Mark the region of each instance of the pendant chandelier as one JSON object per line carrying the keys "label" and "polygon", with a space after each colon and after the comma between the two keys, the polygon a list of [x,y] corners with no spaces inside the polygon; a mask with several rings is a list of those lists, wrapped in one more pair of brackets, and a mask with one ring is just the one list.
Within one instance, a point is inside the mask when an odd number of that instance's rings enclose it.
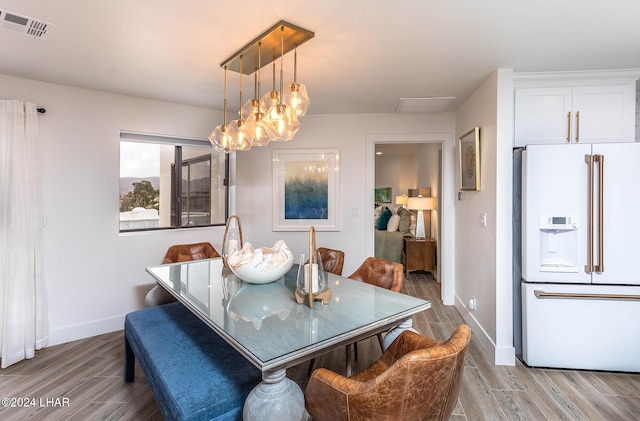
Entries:
{"label": "pendant chandelier", "polygon": [[[224,109],[223,124],[216,127],[208,137],[215,151],[227,153],[245,150],[258,146],[265,146],[272,141],[289,141],[294,137],[300,126],[298,118],[306,113],[310,102],[305,86],[297,81],[297,47],[308,40],[314,37],[314,33],[284,21],[280,21],[257,37],[221,63],[224,73]],[[240,102],[239,119],[227,124],[226,118],[227,106],[227,70],[240,72]],[[273,89],[260,98],[260,81],[261,68],[273,62]],[[294,81],[284,86],[283,56],[294,49]],[[242,76],[254,73],[254,97],[242,105]],[[279,90],[276,90],[276,59],[280,59]]]}

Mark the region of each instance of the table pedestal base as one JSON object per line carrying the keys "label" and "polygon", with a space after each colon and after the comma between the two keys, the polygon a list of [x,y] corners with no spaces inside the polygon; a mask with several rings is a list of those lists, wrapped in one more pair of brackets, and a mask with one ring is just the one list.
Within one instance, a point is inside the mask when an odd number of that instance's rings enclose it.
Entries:
{"label": "table pedestal base", "polygon": [[259,421],[272,420],[276,421],[289,420],[303,420],[307,419],[307,413],[304,406],[305,402],[303,392],[297,383],[286,377],[286,369],[278,369],[278,370],[263,372],[263,381],[255,387],[250,393],[245,401],[243,409],[243,420],[248,421]]}
{"label": "table pedestal base", "polygon": [[414,332],[418,333],[412,326],[412,318],[405,320],[395,327],[386,333],[383,339],[382,346],[384,351],[386,351],[393,341],[405,330],[410,330]]}

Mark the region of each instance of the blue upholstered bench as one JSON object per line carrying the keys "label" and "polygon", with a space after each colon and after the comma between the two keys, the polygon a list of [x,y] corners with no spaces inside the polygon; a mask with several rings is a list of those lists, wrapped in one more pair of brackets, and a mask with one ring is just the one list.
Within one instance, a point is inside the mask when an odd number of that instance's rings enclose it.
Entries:
{"label": "blue upholstered bench", "polygon": [[249,393],[261,380],[261,372],[180,303],[175,302],[132,312],[126,315],[124,331],[125,343],[124,381],[131,383],[134,379],[135,358],[137,357],[165,420],[241,420],[244,401]]}

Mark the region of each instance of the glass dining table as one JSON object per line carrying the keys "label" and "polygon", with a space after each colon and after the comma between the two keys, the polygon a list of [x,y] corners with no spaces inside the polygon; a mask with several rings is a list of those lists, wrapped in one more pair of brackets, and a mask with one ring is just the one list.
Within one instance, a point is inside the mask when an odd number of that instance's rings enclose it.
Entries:
{"label": "glass dining table", "polygon": [[286,377],[286,369],[332,350],[385,331],[396,328],[391,337],[397,336],[399,330],[411,328],[411,316],[431,307],[428,301],[329,273],[324,274],[332,291],[331,301],[325,305],[317,301],[311,309],[307,304],[297,304],[294,296],[298,271],[296,263],[282,279],[266,284],[252,284],[244,282],[225,267],[221,258],[209,259],[146,267],[146,271],[163,287],[262,372],[263,381],[252,391],[246,400],[243,411],[245,420],[266,420],[303,419],[306,415],[303,392],[297,384]]}

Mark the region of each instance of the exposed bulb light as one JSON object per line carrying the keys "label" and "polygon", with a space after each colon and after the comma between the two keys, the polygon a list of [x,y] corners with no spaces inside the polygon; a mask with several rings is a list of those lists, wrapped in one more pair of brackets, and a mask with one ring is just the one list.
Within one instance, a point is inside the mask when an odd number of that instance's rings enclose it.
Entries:
{"label": "exposed bulb light", "polygon": [[300,126],[299,121],[296,116],[286,104],[277,104],[276,105],[265,119],[271,128],[270,135],[272,141],[287,141],[292,140]]}
{"label": "exposed bulb light", "polygon": [[287,105],[291,107],[298,117],[305,115],[310,105],[310,101],[305,84],[297,83],[297,45],[294,49],[294,81],[288,85],[283,93],[283,100]]}
{"label": "exposed bulb light", "polygon": [[[287,141],[292,140],[300,126],[296,113],[288,105],[283,103],[281,92],[276,95],[271,95],[272,104],[265,117],[266,122],[270,125],[271,129],[269,134],[272,141]],[[281,28],[281,44],[280,67],[280,90],[282,93],[283,85],[283,67],[284,45],[284,25]],[[275,60],[274,62],[274,86],[275,84]],[[273,103],[275,97],[278,101]]]}
{"label": "exposed bulb light", "polygon": [[229,153],[236,149],[230,131],[229,125],[225,124],[218,126],[214,129],[209,137],[210,142],[216,151],[225,153]]}
{"label": "exposed bulb light", "polygon": [[[253,131],[252,138],[253,146],[265,146],[269,144],[270,140],[268,124],[264,120],[265,115],[261,107],[259,98],[261,89],[261,49],[262,43],[258,42],[258,64],[256,74],[254,89],[254,97],[248,105],[251,112],[250,116]],[[248,108],[246,104],[244,108]]]}
{"label": "exposed bulb light", "polygon": [[[304,85],[297,82],[297,46],[314,37],[314,33],[286,22],[282,20],[239,50],[221,64],[225,71],[224,102],[224,123],[214,129],[209,137],[212,146],[218,151],[228,153],[235,151],[249,150],[253,146],[265,146],[272,141],[289,141],[294,137],[300,126],[298,118],[306,113],[310,103]],[[240,86],[240,103],[239,118],[227,124],[226,115],[227,110],[226,69],[237,71],[239,58]],[[263,42],[268,54],[267,63],[273,62],[273,89],[260,97],[260,73],[262,65],[262,52]],[[255,73],[254,97],[243,104],[242,91],[243,58],[248,59],[251,71],[246,74]],[[283,55],[293,49],[295,50],[294,69],[294,82],[283,86]],[[280,57],[280,80],[279,91],[276,91],[275,74],[275,61]],[[277,44],[278,40],[280,45],[278,54]]]}
{"label": "exposed bulb light", "polygon": [[218,152],[229,153],[237,149],[229,126],[226,121],[227,102],[226,81],[226,74],[227,68],[225,65],[224,72],[224,87],[223,124],[216,127],[209,136],[209,140],[213,148]]}
{"label": "exposed bulb light", "polygon": [[253,138],[252,125],[253,121],[246,121],[243,117],[242,103],[243,99],[242,80],[243,76],[242,61],[242,54],[240,57],[240,66],[239,101],[240,107],[238,120],[234,120],[230,126],[230,133],[237,147],[237,150],[245,151],[251,149]]}
{"label": "exposed bulb light", "polygon": [[[229,135],[232,140],[233,150],[245,151],[250,149],[252,145],[252,133],[248,133],[246,129],[247,122],[243,120],[233,120],[229,125]],[[233,152],[230,149],[229,152]]]}
{"label": "exposed bulb light", "polygon": [[[262,97],[259,105],[262,110],[266,111],[265,115],[271,117],[270,114],[273,111],[274,107],[278,105],[280,101],[280,93],[275,90],[275,60],[273,63],[273,87],[271,91],[265,93]],[[272,116],[275,117],[275,114]]]}

